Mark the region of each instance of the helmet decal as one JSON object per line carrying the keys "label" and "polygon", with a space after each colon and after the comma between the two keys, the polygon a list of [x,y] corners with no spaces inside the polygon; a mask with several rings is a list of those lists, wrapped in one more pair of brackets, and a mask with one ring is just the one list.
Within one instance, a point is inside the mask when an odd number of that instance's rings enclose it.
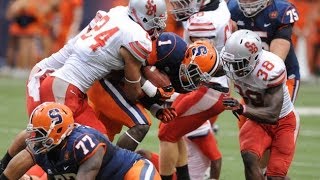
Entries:
{"label": "helmet decal", "polygon": [[153,17],[156,13],[157,9],[156,8],[156,3],[155,5],[153,0],[148,0],[146,6],[145,6],[147,10],[147,13],[146,14],[150,16],[153,15]]}

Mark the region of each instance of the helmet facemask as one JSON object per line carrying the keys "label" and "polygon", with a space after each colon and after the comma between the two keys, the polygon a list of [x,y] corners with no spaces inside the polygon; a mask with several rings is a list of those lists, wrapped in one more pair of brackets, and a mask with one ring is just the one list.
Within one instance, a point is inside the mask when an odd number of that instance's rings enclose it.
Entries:
{"label": "helmet facemask", "polygon": [[254,2],[240,2],[240,0],[237,0],[240,9],[246,17],[252,17],[256,15],[260,12],[267,7],[268,3],[269,0],[258,0]]}
{"label": "helmet facemask", "polygon": [[190,45],[186,51],[185,57],[180,66],[179,73],[179,78],[181,86],[187,91],[191,91],[197,89],[200,85],[204,84],[209,83],[212,77],[216,72],[220,65],[220,59],[217,50],[207,41],[196,41]]}
{"label": "helmet facemask", "polygon": [[169,12],[172,13],[175,17],[176,21],[182,21],[186,20],[191,16],[199,11],[203,4],[203,0],[170,0],[170,4],[171,4],[173,9]]}
{"label": "helmet facemask", "polygon": [[255,60],[251,61],[250,62],[250,57],[236,58],[235,59],[234,55],[226,52],[223,52],[221,58],[223,63],[223,67],[228,77],[235,80],[245,77],[252,72],[256,63],[249,63],[252,62],[256,62]]}
{"label": "helmet facemask", "polygon": [[164,14],[163,17],[155,17],[149,20],[149,21],[145,18],[142,20],[145,21],[143,27],[148,33],[152,39],[156,39],[164,30],[166,26],[167,14]]}
{"label": "helmet facemask", "polygon": [[192,91],[196,89],[200,86],[202,82],[209,82],[211,78],[211,76],[206,72],[203,73],[198,65],[194,63],[191,63],[187,65],[183,64],[181,64],[179,71],[179,77],[181,85],[184,89],[188,91]]}

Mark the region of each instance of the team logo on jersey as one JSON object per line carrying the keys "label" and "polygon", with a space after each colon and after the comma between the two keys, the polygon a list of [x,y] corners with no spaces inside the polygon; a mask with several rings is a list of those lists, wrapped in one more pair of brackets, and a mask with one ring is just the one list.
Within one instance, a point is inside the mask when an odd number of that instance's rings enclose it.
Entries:
{"label": "team logo on jersey", "polygon": [[148,0],[146,6],[145,6],[147,10],[147,13],[146,14],[150,16],[153,15],[155,15],[156,11],[156,5],[155,5],[153,0]]}
{"label": "team logo on jersey", "polygon": [[269,17],[272,19],[276,19],[278,16],[278,11],[274,11],[269,13]]}
{"label": "team logo on jersey", "polygon": [[246,42],[245,44],[244,44],[247,49],[253,54],[255,54],[258,50],[258,48],[255,43]]}

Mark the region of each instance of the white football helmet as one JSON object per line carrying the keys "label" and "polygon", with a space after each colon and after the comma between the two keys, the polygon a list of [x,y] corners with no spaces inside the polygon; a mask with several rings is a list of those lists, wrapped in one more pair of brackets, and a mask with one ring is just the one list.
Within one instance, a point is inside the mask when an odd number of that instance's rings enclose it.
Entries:
{"label": "white football helmet", "polygon": [[244,30],[239,30],[234,32],[227,40],[225,45],[221,52],[221,58],[223,63],[223,67],[226,72],[227,76],[235,80],[242,78],[246,76],[251,73],[258,61],[260,57],[262,50],[262,46],[260,37],[252,31],[243,29]]}
{"label": "white football helmet", "polygon": [[131,18],[140,25],[143,29],[147,31],[151,38],[155,38],[164,30],[166,26],[167,14],[166,4],[165,0],[130,0],[128,7],[128,13]]}
{"label": "white football helmet", "polygon": [[269,1],[270,0],[237,0],[240,9],[246,17],[252,17],[256,15],[264,9],[266,8]]}
{"label": "white football helmet", "polygon": [[210,2],[211,1],[201,0],[171,0],[169,1],[172,6],[173,9],[170,11],[175,17],[176,21],[182,21],[187,19],[192,15],[200,11],[200,8],[206,4]]}

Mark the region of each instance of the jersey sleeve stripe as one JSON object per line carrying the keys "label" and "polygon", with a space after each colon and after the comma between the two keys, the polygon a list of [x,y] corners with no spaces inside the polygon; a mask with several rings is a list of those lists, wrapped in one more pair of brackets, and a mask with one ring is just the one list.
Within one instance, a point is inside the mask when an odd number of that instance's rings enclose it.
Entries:
{"label": "jersey sleeve stripe", "polygon": [[[135,54],[133,55],[139,59],[141,59],[145,60],[151,52],[146,49],[138,42],[131,42],[133,43],[129,43],[130,49],[128,50],[133,53]],[[132,49],[133,51],[129,50]]]}
{"label": "jersey sleeve stripe", "polygon": [[285,81],[286,77],[286,72],[284,69],[280,74],[280,75],[270,80],[268,84],[268,87],[273,87],[277,86],[281,84]]}
{"label": "jersey sleeve stripe", "polygon": [[209,22],[211,23],[190,23],[190,26],[209,26],[214,27],[213,24],[214,23]]}
{"label": "jersey sleeve stripe", "polygon": [[211,31],[216,29],[204,28],[196,28],[198,29],[194,28],[196,29],[190,29],[189,27],[188,31],[193,31],[191,32],[196,31]]}
{"label": "jersey sleeve stripe", "polygon": [[213,26],[213,24],[212,23],[191,23],[189,27],[188,26],[188,31],[212,31],[217,29]]}

